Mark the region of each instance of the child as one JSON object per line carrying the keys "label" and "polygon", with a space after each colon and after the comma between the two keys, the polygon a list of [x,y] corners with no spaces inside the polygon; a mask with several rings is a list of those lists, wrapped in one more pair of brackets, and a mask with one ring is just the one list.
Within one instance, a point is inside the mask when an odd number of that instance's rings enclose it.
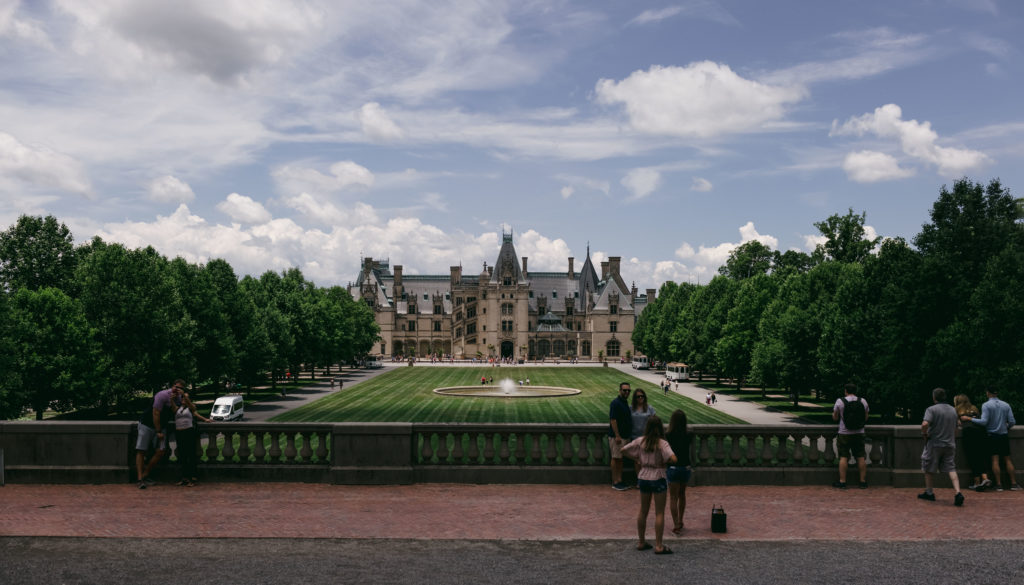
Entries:
{"label": "child", "polygon": [[639,539],[637,550],[647,550],[652,548],[645,536],[647,519],[652,498],[655,504],[655,529],[656,543],[654,549],[655,554],[672,554],[672,550],[663,544],[664,516],[667,489],[666,468],[669,464],[674,464],[677,460],[664,436],[664,430],[661,418],[652,414],[648,419],[642,436],[632,441],[622,448],[622,453],[639,462],[638,485],[641,495],[641,503],[637,521],[637,527]]}

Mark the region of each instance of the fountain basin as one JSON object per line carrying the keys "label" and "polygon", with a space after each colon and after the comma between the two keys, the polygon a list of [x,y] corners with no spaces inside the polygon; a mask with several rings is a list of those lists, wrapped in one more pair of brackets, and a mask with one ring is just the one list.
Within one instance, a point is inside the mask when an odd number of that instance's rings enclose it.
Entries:
{"label": "fountain basin", "polygon": [[580,390],[572,388],[533,385],[527,386],[516,386],[512,388],[506,388],[501,385],[479,385],[475,386],[459,386],[436,388],[432,391],[439,395],[450,396],[500,398],[542,398],[568,396],[579,394]]}

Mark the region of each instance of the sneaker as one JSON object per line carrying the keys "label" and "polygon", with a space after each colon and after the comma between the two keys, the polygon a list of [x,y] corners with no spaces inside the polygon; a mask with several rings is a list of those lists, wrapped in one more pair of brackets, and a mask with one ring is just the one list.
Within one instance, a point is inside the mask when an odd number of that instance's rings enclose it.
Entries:
{"label": "sneaker", "polygon": [[142,482],[143,482],[148,486],[153,486],[157,484],[157,482],[149,477],[148,476],[143,478]]}
{"label": "sneaker", "polygon": [[859,486],[858,484],[859,489],[867,489],[868,487],[868,485],[866,481],[859,482]]}
{"label": "sneaker", "polygon": [[986,478],[978,485],[979,489],[984,489],[992,486],[992,482],[991,480]]}
{"label": "sneaker", "polygon": [[994,489],[996,492],[1000,492],[1004,491],[1002,485],[1000,484],[996,484]]}
{"label": "sneaker", "polygon": [[924,492],[917,495],[917,498],[924,500],[931,501],[935,501],[935,497],[934,493]]}
{"label": "sneaker", "polygon": [[971,484],[966,488],[972,491],[976,491],[978,488],[980,484]]}
{"label": "sneaker", "polygon": [[837,482],[839,481],[832,483],[832,487],[839,489],[847,489],[847,485],[846,482]]}
{"label": "sneaker", "polygon": [[1023,488],[1018,484],[1013,484],[1010,488],[1011,491],[1021,491]]}
{"label": "sneaker", "polygon": [[612,488],[618,491],[625,491],[629,489],[629,486],[622,482],[618,482],[618,483],[613,484]]}
{"label": "sneaker", "polygon": [[955,495],[954,500],[954,505],[959,507],[963,505],[964,501],[964,497],[961,492],[960,494],[959,492]]}
{"label": "sneaker", "polygon": [[148,485],[144,482],[146,481],[139,481],[137,485],[139,489],[147,489]]}

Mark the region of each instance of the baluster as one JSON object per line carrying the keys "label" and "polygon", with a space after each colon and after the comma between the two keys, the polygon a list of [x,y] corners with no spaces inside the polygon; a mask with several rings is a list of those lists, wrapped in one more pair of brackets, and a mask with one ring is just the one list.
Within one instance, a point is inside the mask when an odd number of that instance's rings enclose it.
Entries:
{"label": "baluster", "polygon": [[541,452],[542,433],[531,433],[530,438],[531,445],[530,454],[530,460],[532,465],[539,465],[542,463]]}
{"label": "baluster", "polygon": [[571,434],[567,433],[562,433],[562,446],[561,461],[562,465],[573,465],[572,439]]}
{"label": "baluster", "polygon": [[825,448],[824,457],[826,464],[831,466],[836,459],[836,447],[835,445],[836,435],[832,435],[825,438]]}
{"label": "baluster", "polygon": [[729,437],[731,442],[730,457],[730,465],[738,465],[742,458],[742,453],[740,445],[742,437],[740,434],[734,434]]}
{"label": "baluster", "polygon": [[789,436],[787,432],[782,434],[777,434],[776,438],[778,442],[776,453],[776,457],[777,465],[782,466],[786,465],[789,459],[788,438]]}
{"label": "baluster", "polygon": [[495,452],[494,445],[494,441],[498,434],[496,433],[489,436],[483,433],[481,434],[484,438],[484,446],[483,450],[484,462],[485,465],[493,465]]}
{"label": "baluster", "polygon": [[725,435],[715,435],[714,458],[717,465],[723,465],[725,461]]}
{"label": "baluster", "polygon": [[588,440],[588,436],[584,434],[585,435],[575,435],[578,442],[577,459],[580,465],[586,465],[589,463],[590,455],[587,444]]}
{"label": "baluster", "polygon": [[437,460],[437,464],[447,464],[450,451],[448,445],[449,437],[449,433],[445,432],[440,434],[438,439]]}
{"label": "baluster", "polygon": [[817,466],[819,463],[819,459],[821,456],[821,450],[819,446],[824,439],[822,434],[808,434],[808,464],[811,466]]}
{"label": "baluster", "polygon": [[422,440],[421,455],[421,464],[431,464],[433,456],[432,440],[436,433],[425,432],[420,434],[420,440]]}
{"label": "baluster", "polygon": [[464,459],[463,442],[465,439],[465,433],[455,433],[454,437],[452,459],[452,463],[456,465],[461,465],[465,463]]}
{"label": "baluster", "polygon": [[259,464],[266,463],[266,446],[265,442],[268,434],[264,431],[259,431],[255,433],[255,439],[254,452],[255,462]]}
{"label": "baluster", "polygon": [[772,462],[771,434],[765,433],[761,435],[762,440],[761,461],[761,466],[770,466]]}
{"label": "baluster", "polygon": [[224,461],[228,463],[233,462],[233,458],[235,453],[234,440],[237,433],[233,431],[224,435],[225,437],[223,451]]}
{"label": "baluster", "polygon": [[287,432],[286,437],[285,457],[288,463],[295,463],[297,453],[295,443],[295,432]]}
{"label": "baluster", "polygon": [[746,466],[757,466],[756,443],[757,435],[747,434],[746,436]]}
{"label": "baluster", "polygon": [[510,456],[509,443],[509,438],[511,433],[503,433],[505,432],[496,434],[496,435],[500,441],[498,454],[501,462],[504,465],[508,465]]}
{"label": "baluster", "polygon": [[480,456],[479,443],[480,433],[474,432],[469,432],[469,458],[467,464],[474,465],[479,463],[479,454]]}
{"label": "baluster", "polygon": [[300,452],[300,461],[307,464],[311,462],[313,450],[312,451],[311,439],[312,433],[302,431],[300,435],[302,442],[302,446]]}
{"label": "baluster", "polygon": [[515,437],[516,441],[516,446],[514,454],[515,458],[515,463],[522,466],[525,462],[526,444],[528,434],[525,432],[518,432]]}
{"label": "baluster", "polygon": [[804,459],[804,447],[803,442],[806,437],[806,434],[795,434],[794,436],[793,464],[798,466],[802,466],[805,464]]}
{"label": "baluster", "polygon": [[316,451],[316,455],[318,462],[324,464],[328,463],[327,455],[328,453],[328,449],[327,445],[330,440],[330,433],[327,431],[323,431],[317,434],[318,442]]}
{"label": "baluster", "polygon": [[711,435],[705,435],[698,437],[700,444],[698,459],[702,465],[710,465],[710,453],[708,443],[711,439]]}
{"label": "baluster", "polygon": [[271,431],[269,434],[271,439],[270,444],[270,463],[280,463],[280,459],[282,454],[280,443],[281,443],[281,431]]}
{"label": "baluster", "polygon": [[240,441],[238,454],[241,463],[249,463],[249,458],[251,454],[251,449],[249,443],[250,438],[253,434],[249,431],[244,431],[240,433]]}
{"label": "baluster", "polygon": [[[878,437],[872,437],[870,444],[869,460],[871,466],[880,466],[883,461],[883,446],[884,440]],[[868,445],[869,444],[866,440],[864,444]]]}
{"label": "baluster", "polygon": [[556,435],[553,433],[545,433],[545,437],[547,438],[546,459],[545,463],[549,465],[553,465],[557,464]]}
{"label": "baluster", "polygon": [[218,462],[219,450],[218,445],[219,433],[208,433],[208,442],[206,450],[207,463],[213,464]]}
{"label": "baluster", "polygon": [[594,441],[593,457],[596,464],[608,463],[605,459],[604,447],[607,443],[608,439],[604,433],[602,433],[593,435]]}

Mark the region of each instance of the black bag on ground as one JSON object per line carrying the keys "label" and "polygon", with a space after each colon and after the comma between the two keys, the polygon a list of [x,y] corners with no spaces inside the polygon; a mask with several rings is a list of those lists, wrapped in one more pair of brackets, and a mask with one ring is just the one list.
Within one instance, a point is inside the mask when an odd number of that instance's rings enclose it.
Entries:
{"label": "black bag on ground", "polygon": [[711,516],[711,531],[714,533],[723,533],[727,532],[727,515],[720,503],[717,507],[713,504]]}

